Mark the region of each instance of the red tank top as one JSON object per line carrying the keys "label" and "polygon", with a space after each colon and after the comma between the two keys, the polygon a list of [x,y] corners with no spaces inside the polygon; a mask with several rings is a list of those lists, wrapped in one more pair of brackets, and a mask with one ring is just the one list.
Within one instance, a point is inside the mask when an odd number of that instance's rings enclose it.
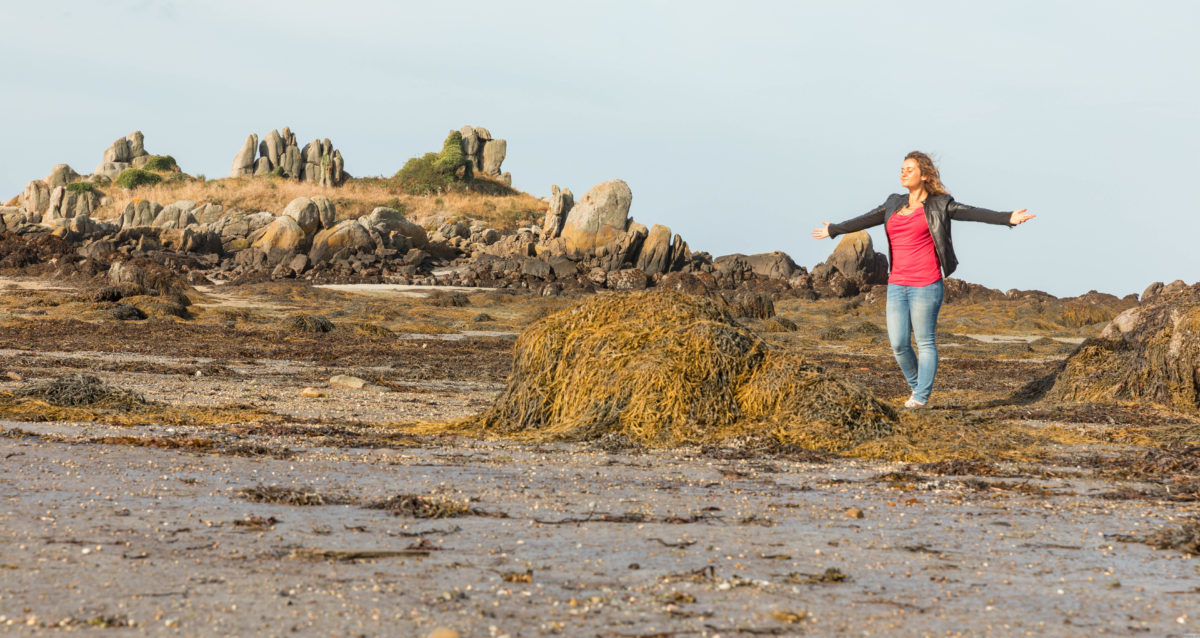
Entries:
{"label": "red tank top", "polygon": [[933,240],[929,230],[923,206],[908,215],[893,214],[885,225],[893,261],[888,283],[909,286],[925,286],[939,281],[942,277]]}

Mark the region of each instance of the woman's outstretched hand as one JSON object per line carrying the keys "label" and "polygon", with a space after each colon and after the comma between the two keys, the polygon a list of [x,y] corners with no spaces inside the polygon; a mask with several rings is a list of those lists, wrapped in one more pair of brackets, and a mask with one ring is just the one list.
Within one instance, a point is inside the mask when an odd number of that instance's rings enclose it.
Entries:
{"label": "woman's outstretched hand", "polygon": [[812,231],[812,237],[816,239],[822,239],[827,238],[830,236],[828,228],[831,222],[823,221],[824,228],[816,229]]}
{"label": "woman's outstretched hand", "polygon": [[1027,209],[1020,209],[1012,212],[1009,222],[1011,226],[1016,226],[1035,217],[1037,215],[1026,213]]}

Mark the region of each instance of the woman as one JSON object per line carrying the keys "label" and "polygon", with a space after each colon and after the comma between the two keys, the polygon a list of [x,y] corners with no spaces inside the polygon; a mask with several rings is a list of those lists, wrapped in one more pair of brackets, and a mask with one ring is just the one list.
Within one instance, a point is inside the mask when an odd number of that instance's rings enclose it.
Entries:
{"label": "woman", "polygon": [[[937,367],[936,324],[944,293],[942,279],[952,273],[957,265],[951,239],[951,220],[976,221],[1013,227],[1035,217],[1022,209],[1007,213],[971,207],[958,203],[949,195],[931,158],[923,152],[913,151],[906,156],[901,169],[901,183],[909,194],[893,194],[880,206],[863,215],[839,224],[823,223],[825,227],[812,231],[812,237],[819,239],[856,231],[883,224],[888,235],[890,268],[886,309],[889,338],[896,359],[913,393],[903,406],[907,408],[923,408],[928,404]],[[910,341],[910,331],[915,337],[918,352],[915,356]]]}

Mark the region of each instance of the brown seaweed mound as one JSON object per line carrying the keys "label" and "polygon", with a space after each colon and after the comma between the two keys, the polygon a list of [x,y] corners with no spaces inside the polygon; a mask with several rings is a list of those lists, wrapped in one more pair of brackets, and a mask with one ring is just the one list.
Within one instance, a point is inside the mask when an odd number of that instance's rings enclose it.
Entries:
{"label": "brown seaweed mound", "polygon": [[800,356],[775,348],[736,322],[724,301],[663,289],[631,294],[598,295],[574,307],[542,319],[525,330],[516,342],[513,371],[505,391],[487,412],[474,419],[473,425],[492,435],[509,435],[545,440],[592,440],[615,435],[649,447],[721,441],[732,437],[765,436],[783,444],[838,452],[891,434],[898,418],[892,409],[876,400],[866,390],[826,373]]}
{"label": "brown seaweed mound", "polygon": [[1104,402],[1125,400],[1150,401],[1188,412],[1200,411],[1200,285],[1195,285],[1178,293],[1156,297],[1150,301],[1122,312],[1109,323],[1098,337],[1088,340],[1069,358],[1055,375],[1046,395],[1050,400]]}

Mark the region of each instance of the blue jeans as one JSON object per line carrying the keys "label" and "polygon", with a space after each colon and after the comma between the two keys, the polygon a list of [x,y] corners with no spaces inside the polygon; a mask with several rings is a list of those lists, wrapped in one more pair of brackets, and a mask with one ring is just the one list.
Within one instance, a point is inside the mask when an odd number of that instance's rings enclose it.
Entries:
{"label": "blue jeans", "polygon": [[[938,315],[944,294],[944,285],[940,280],[930,285],[918,287],[889,284],[887,292],[886,315],[889,340],[896,359],[916,401],[928,404],[937,368],[938,360],[935,331]],[[915,355],[910,340],[910,333],[915,336],[917,351]]]}

